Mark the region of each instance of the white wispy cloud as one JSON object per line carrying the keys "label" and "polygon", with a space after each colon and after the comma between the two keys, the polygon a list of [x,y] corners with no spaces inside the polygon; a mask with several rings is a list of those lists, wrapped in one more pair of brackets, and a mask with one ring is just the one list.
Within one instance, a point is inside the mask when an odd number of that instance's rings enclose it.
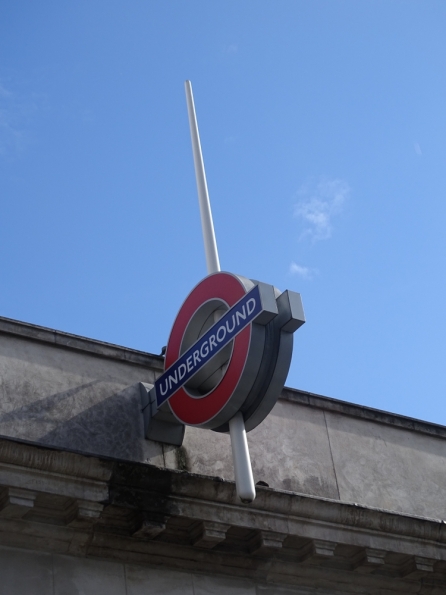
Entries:
{"label": "white wispy cloud", "polygon": [[12,93],[4,86],[0,83],[0,97],[4,98],[8,98],[12,96]]}
{"label": "white wispy cloud", "polygon": [[235,54],[238,52],[238,48],[237,44],[233,43],[227,46],[226,45],[225,52],[227,54]]}
{"label": "white wispy cloud", "polygon": [[346,181],[338,179],[323,179],[316,184],[307,184],[301,187],[298,192],[299,200],[294,208],[294,216],[303,221],[304,229],[300,238],[308,237],[314,241],[324,240],[331,237],[333,228],[333,218],[341,212],[348,197],[350,192],[350,188]]}
{"label": "white wispy cloud", "polygon": [[36,117],[47,111],[47,95],[25,88],[30,85],[28,85],[22,81],[14,81],[7,85],[0,81],[0,156],[9,159],[21,154],[29,145],[32,140],[31,128]]}
{"label": "white wispy cloud", "polygon": [[26,144],[26,135],[20,122],[22,118],[23,107],[18,100],[17,95],[0,82],[0,156],[8,156],[20,152]]}
{"label": "white wispy cloud", "polygon": [[317,271],[316,269],[312,269],[298,264],[293,261],[290,265],[289,270],[290,274],[299,276],[304,279],[311,279]]}
{"label": "white wispy cloud", "polygon": [[421,156],[422,154],[421,148],[418,142],[414,142],[414,149],[417,155]]}

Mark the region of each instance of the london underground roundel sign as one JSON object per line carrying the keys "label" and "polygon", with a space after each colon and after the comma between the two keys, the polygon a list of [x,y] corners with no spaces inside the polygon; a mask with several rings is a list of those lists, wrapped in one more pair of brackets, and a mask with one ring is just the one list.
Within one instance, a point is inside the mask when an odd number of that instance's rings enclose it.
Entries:
{"label": "london underground roundel sign", "polygon": [[153,416],[167,423],[172,416],[181,424],[201,427],[223,432],[228,431],[228,422],[239,410],[243,415],[246,431],[251,430],[263,420],[275,404],[286,379],[292,355],[293,333],[305,321],[299,293],[287,291],[282,293],[272,286],[226,272],[217,272],[206,277],[190,292],[180,309],[172,328],[165,353],[165,371],[156,381],[150,395]]}

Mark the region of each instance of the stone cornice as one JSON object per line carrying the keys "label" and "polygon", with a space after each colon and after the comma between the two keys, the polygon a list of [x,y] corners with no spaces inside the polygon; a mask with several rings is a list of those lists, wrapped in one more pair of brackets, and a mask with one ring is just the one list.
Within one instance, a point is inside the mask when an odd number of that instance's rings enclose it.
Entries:
{"label": "stone cornice", "polygon": [[0,543],[70,554],[90,556],[253,577],[259,580],[312,585],[316,579],[329,583],[335,572],[337,581],[345,584],[345,593],[364,592],[364,586],[373,583],[387,593],[418,593],[421,584],[430,586],[432,594],[444,592],[446,585],[446,530],[444,522],[310,496],[260,487],[254,504],[244,505],[237,501],[234,484],[217,478],[190,474],[137,463],[88,456],[16,441],[0,439]]}

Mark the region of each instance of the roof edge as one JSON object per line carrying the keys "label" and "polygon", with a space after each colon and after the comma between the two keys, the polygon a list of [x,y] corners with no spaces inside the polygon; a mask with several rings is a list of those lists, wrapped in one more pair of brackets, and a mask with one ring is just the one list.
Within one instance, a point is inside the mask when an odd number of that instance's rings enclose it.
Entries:
{"label": "roof edge", "polygon": [[[103,357],[151,368],[161,373],[164,369],[164,358],[159,355],[152,354],[134,349],[49,328],[4,317],[0,317],[0,334],[20,337],[63,348],[89,353],[96,356]],[[446,427],[435,423],[417,419],[345,401],[285,386],[279,398],[294,403],[379,423],[446,439]]]}
{"label": "roof edge", "polygon": [[113,359],[147,367],[151,367],[157,370],[163,371],[164,367],[164,359],[160,356],[106,342],[77,335],[29,323],[27,323],[4,317],[0,317],[0,334],[5,334],[25,338],[59,347],[90,353],[99,356]]}
{"label": "roof edge", "polygon": [[285,387],[282,391],[280,399],[324,410],[379,423],[434,436],[441,438],[446,438],[446,427],[435,423],[377,409],[363,405],[356,404],[325,396],[289,387]]}

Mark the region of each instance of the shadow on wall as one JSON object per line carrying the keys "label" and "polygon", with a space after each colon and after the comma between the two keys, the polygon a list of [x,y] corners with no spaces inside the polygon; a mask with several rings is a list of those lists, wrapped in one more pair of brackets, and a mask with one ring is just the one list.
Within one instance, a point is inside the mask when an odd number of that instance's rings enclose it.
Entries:
{"label": "shadow on wall", "polygon": [[[29,395],[30,388],[29,383],[16,381],[14,387],[2,385],[2,394],[20,395],[20,401],[31,401],[0,415],[0,433],[5,436],[19,438],[66,449],[130,460],[145,461],[150,457],[150,446],[155,446],[144,439],[139,390],[137,385],[131,386],[110,395],[112,387],[106,381],[95,380],[64,391],[58,392],[46,397],[40,398],[35,394]],[[12,399],[8,398],[9,405],[13,407]]]}

